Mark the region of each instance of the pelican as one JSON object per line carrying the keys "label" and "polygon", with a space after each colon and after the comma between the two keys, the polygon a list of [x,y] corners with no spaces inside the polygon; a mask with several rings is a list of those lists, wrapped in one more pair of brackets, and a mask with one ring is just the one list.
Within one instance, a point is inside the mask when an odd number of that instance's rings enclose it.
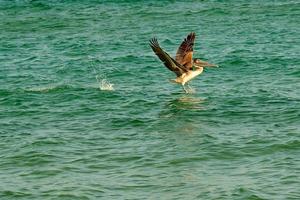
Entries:
{"label": "pelican", "polygon": [[185,87],[185,83],[189,88],[188,82],[203,72],[204,67],[217,67],[217,65],[209,63],[198,58],[193,58],[193,49],[195,37],[196,36],[194,32],[191,32],[183,41],[179,47],[176,54],[175,59],[174,59],[167,53],[161,48],[156,38],[152,38],[150,41],[150,46],[154,52],[169,70],[174,72],[178,77],[169,81],[183,85],[182,87],[186,93],[188,92]]}

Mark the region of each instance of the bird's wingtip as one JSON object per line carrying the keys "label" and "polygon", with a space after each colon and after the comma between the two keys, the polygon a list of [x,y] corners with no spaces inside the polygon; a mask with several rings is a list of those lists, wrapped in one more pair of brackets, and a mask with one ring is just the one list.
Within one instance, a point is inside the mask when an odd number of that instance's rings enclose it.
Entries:
{"label": "bird's wingtip", "polygon": [[158,43],[157,39],[158,38],[154,37],[149,40],[150,44],[148,45],[153,46],[159,46]]}

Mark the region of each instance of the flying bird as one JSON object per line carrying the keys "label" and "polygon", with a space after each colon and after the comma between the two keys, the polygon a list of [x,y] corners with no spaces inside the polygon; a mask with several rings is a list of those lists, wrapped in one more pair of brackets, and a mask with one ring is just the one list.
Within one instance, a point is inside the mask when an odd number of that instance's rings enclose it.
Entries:
{"label": "flying bird", "polygon": [[188,92],[185,87],[186,82],[189,88],[188,82],[203,72],[204,67],[218,67],[217,65],[209,63],[198,58],[193,58],[193,48],[196,35],[192,31],[183,41],[179,47],[176,54],[175,59],[174,59],[167,53],[161,48],[156,38],[152,38],[150,41],[150,46],[154,52],[167,68],[175,73],[178,78],[170,80],[175,83],[181,84],[183,88],[186,93]]}

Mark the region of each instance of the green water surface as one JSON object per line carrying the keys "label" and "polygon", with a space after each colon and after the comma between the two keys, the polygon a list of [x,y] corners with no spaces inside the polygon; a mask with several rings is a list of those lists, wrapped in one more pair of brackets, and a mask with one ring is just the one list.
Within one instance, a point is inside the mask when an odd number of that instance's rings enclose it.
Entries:
{"label": "green water surface", "polygon": [[[215,0],[199,1],[123,1],[36,0],[0,0],[0,199],[60,199],[273,199],[300,199],[300,15],[300,0],[279,0],[251,1],[237,0],[219,1]],[[194,56],[219,65],[217,69],[207,69],[190,83],[196,93],[184,94],[180,86],[169,82],[175,75],[168,71],[154,54],[148,44],[149,39],[156,36],[162,47],[171,55],[175,55],[178,46],[186,35],[192,31],[197,32]]]}

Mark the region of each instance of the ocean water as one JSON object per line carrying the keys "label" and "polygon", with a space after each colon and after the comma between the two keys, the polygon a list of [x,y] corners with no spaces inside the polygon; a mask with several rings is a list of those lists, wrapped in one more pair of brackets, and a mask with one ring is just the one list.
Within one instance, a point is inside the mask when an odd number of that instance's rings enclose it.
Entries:
{"label": "ocean water", "polygon": [[[279,0],[251,1],[237,0],[219,1],[215,0],[199,1],[123,1],[36,0],[0,0],[0,200],[15,199],[231,199],[300,199],[300,8],[300,0]],[[149,39],[156,36],[161,45],[170,55],[174,55],[179,44],[190,31],[197,32],[194,55],[221,67],[207,69],[190,83],[195,92],[186,94],[180,86],[169,82],[175,75],[166,69],[152,51],[148,44]]]}

